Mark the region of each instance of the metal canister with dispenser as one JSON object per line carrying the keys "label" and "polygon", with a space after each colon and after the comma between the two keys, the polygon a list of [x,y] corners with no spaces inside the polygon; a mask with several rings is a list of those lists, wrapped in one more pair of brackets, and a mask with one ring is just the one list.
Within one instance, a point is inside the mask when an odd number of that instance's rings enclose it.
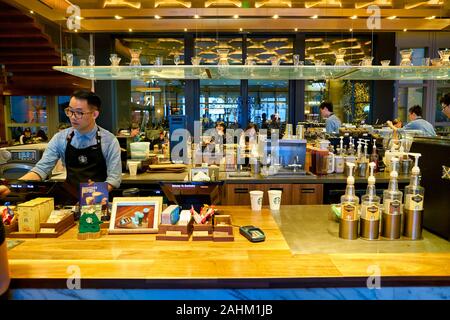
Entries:
{"label": "metal canister with dispenser", "polygon": [[368,184],[366,194],[362,196],[361,205],[360,230],[360,234],[361,238],[368,240],[375,240],[379,238],[380,214],[380,197],[376,196],[375,182],[374,171],[376,166],[375,162],[369,163],[370,171],[370,175],[368,179]]}
{"label": "metal canister with dispenser", "polygon": [[418,160],[421,154],[417,153],[409,153],[415,157],[415,164],[413,168],[409,185],[405,187],[405,200],[403,214],[404,212],[403,227],[403,236],[404,236],[412,240],[417,240],[422,239],[423,210],[424,194],[424,188],[420,184],[420,169],[418,165]]}
{"label": "metal canister with dispenser", "polygon": [[352,174],[353,172],[354,163],[348,163],[350,175],[347,178],[347,184],[345,194],[341,196],[341,215],[339,225],[339,237],[344,239],[353,240],[358,238],[358,225],[359,221],[358,212],[359,198],[356,196],[354,184],[355,180]]}
{"label": "metal canister with dispenser", "polygon": [[398,188],[398,184],[397,180],[398,174],[396,169],[398,164],[399,159],[395,157],[391,158],[392,168],[390,175],[390,179],[388,189],[383,191],[383,209],[381,227],[382,225],[382,237],[392,240],[400,238],[401,234],[402,201],[403,194]]}

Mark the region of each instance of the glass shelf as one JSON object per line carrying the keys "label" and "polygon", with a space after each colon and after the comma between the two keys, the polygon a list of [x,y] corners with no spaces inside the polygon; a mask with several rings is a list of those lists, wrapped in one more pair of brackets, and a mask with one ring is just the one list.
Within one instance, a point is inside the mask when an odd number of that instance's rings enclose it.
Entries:
{"label": "glass shelf", "polygon": [[65,66],[54,66],[53,69],[78,77],[93,80],[123,80],[138,79],[142,80],[161,79],[173,80],[178,79],[247,79],[274,80],[297,80],[310,79],[314,80],[327,79],[360,80],[450,80],[450,66],[351,66],[295,66],[289,65],[275,66],[259,65],[255,66],[241,65],[231,65],[227,66],[209,65],[193,66],[189,65],[177,66],[162,66],[146,65],[137,67],[133,66],[105,66],[85,67],[75,66],[71,67]]}

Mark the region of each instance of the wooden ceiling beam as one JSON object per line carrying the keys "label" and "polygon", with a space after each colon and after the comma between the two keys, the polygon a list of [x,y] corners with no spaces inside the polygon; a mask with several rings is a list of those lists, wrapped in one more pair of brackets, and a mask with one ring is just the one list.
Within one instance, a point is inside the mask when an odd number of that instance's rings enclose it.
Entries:
{"label": "wooden ceiling beam", "polygon": [[59,53],[53,50],[35,50],[31,51],[23,50],[16,50],[14,51],[2,49],[0,51],[0,59],[3,57],[36,57],[34,58],[38,59],[41,57],[60,57]]}
{"label": "wooden ceiling beam", "polygon": [[[81,15],[84,19],[99,18],[109,18],[113,21],[115,14],[125,18],[132,17],[153,18],[156,14],[163,18],[180,17],[192,17],[196,14],[202,17],[231,17],[236,14],[242,17],[257,17],[272,16],[277,14],[281,17],[309,17],[315,15],[322,17],[348,17],[355,15],[362,17],[367,17],[373,15],[365,9],[329,8],[311,8],[307,9],[303,8],[187,8],[183,9],[179,8],[166,8],[144,9],[137,10],[116,8],[114,9],[81,9]],[[394,16],[407,18],[432,16],[441,17],[449,17],[449,10],[435,9],[417,9],[413,10],[399,9],[381,9],[381,16]],[[81,20],[82,25],[85,20]]]}
{"label": "wooden ceiling beam", "polygon": [[[82,32],[128,32],[128,28],[132,28],[134,32],[159,32],[182,31],[186,28],[190,31],[237,31],[241,28],[245,31],[279,31],[292,30],[296,28],[303,31],[312,30],[347,30],[351,28],[355,31],[371,31],[367,26],[366,19],[277,19],[265,18],[267,19],[237,19],[223,20],[219,23],[214,19],[173,19],[159,20],[149,19],[145,20],[139,19],[127,19],[111,21],[109,20],[84,20]],[[436,19],[432,20],[420,19],[397,19],[393,20],[383,19],[381,22],[381,29],[373,31],[401,31],[406,28],[412,30],[443,30],[450,25],[450,19]]]}

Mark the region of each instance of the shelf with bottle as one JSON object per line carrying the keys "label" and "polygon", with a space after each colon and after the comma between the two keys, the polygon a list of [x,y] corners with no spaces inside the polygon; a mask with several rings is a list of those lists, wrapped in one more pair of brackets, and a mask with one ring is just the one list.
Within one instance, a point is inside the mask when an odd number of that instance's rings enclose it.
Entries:
{"label": "shelf with bottle", "polygon": [[112,66],[54,66],[52,69],[78,77],[93,80],[122,80],[139,79],[143,80],[160,79],[240,79],[283,80],[330,79],[363,80],[445,80],[450,79],[450,66],[446,65],[434,66],[376,66],[372,65],[354,66],[303,65],[299,66],[285,65],[274,66],[260,65],[229,65],[225,66],[211,65],[159,65],[125,66],[116,65]]}

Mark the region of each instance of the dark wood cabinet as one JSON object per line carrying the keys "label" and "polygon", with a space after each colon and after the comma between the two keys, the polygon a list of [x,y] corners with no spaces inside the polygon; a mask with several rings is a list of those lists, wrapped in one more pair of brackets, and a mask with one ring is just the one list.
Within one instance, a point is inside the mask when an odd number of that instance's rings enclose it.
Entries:
{"label": "dark wood cabinet", "polygon": [[224,204],[231,205],[250,205],[250,199],[249,192],[253,190],[259,190],[265,192],[265,184],[226,184],[226,203]]}
{"label": "dark wood cabinet", "polygon": [[291,184],[292,192],[292,203],[290,204],[297,205],[308,205],[323,204],[323,184]]}

